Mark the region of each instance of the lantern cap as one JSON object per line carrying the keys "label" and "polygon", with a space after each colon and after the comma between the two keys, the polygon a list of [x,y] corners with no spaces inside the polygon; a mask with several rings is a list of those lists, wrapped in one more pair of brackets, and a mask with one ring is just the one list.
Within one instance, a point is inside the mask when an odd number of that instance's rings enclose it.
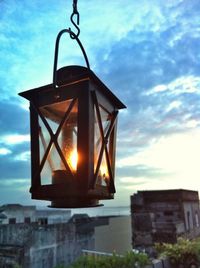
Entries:
{"label": "lantern cap", "polygon": [[[84,80],[90,80],[94,82],[104,95],[106,95],[109,100],[115,105],[117,109],[122,109],[127,107],[116,97],[100,79],[95,75],[93,71],[92,71],[86,67],[74,65],[63,67],[57,71],[57,82],[58,88],[61,86],[66,85]],[[53,86],[53,84],[49,84],[44,86],[26,91],[19,93],[19,95],[29,100],[29,101],[32,100],[33,96],[38,93],[47,91],[52,90],[56,90]]]}
{"label": "lantern cap", "polygon": [[127,107],[111,92],[108,88],[95,74],[92,70],[82,66],[72,65],[74,66],[67,66],[62,68],[57,71],[58,73],[58,81],[62,84],[64,84],[70,82],[69,79],[81,79],[88,78],[95,82],[95,85],[96,83],[98,87],[100,87],[103,94],[107,95],[108,98],[115,104],[118,109],[122,109]]}

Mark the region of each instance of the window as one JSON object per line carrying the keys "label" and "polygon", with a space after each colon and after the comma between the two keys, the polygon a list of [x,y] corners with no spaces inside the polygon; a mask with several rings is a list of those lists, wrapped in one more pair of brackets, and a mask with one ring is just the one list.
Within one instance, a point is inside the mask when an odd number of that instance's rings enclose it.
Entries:
{"label": "window", "polygon": [[31,221],[30,217],[25,217],[24,219],[24,223],[28,223],[27,224],[31,223]]}
{"label": "window", "polygon": [[167,216],[173,216],[173,211],[164,211],[164,215]]}
{"label": "window", "polygon": [[41,225],[47,225],[48,223],[48,218],[38,218],[38,224]]}
{"label": "window", "polygon": [[197,211],[195,211],[195,215],[196,227],[199,227],[199,219]]}
{"label": "window", "polygon": [[10,218],[9,220],[9,224],[16,224],[16,218]]}
{"label": "window", "polygon": [[188,222],[187,230],[190,230],[190,211],[187,211],[187,224]]}

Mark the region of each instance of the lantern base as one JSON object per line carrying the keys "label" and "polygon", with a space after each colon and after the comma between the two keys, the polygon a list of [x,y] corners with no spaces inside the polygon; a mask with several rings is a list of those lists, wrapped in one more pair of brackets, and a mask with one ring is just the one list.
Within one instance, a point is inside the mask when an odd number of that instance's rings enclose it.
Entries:
{"label": "lantern base", "polygon": [[103,206],[103,204],[99,204],[99,200],[95,199],[79,199],[69,198],[71,199],[67,199],[55,200],[51,201],[51,205],[47,207],[56,208],[81,208],[92,207],[96,207]]}

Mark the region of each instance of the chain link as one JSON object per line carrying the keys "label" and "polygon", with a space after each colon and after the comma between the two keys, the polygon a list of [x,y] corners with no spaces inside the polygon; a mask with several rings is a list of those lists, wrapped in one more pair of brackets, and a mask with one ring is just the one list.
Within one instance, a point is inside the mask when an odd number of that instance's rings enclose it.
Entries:
{"label": "chain link", "polygon": [[[77,37],[78,37],[80,33],[80,28],[78,27],[80,19],[80,16],[78,11],[77,4],[78,0],[73,0],[73,13],[71,15],[70,19],[72,23],[77,30],[76,38]],[[74,35],[70,34],[70,36],[73,40],[75,38]],[[74,20],[74,16],[76,16],[76,23]],[[71,31],[71,28],[68,29]]]}

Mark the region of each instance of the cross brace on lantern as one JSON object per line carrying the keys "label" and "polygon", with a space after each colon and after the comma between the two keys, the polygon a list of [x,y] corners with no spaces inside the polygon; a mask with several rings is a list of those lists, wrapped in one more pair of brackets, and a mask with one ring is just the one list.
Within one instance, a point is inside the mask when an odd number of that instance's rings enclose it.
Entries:
{"label": "cross brace on lantern", "polygon": [[111,119],[110,124],[106,130],[106,133],[104,133],[104,131],[102,123],[101,114],[99,109],[97,97],[95,91],[93,93],[93,97],[96,110],[97,114],[97,118],[100,131],[101,139],[102,143],[100,152],[95,173],[94,178],[91,184],[91,188],[94,188],[96,183],[99,171],[101,164],[102,159],[104,151],[105,151],[106,160],[108,169],[109,176],[110,180],[106,182],[108,186],[111,193],[115,193],[114,178],[113,172],[111,166],[111,162],[107,146],[108,144],[108,140],[115,125],[116,119],[117,119],[118,111],[114,111],[111,115]]}

